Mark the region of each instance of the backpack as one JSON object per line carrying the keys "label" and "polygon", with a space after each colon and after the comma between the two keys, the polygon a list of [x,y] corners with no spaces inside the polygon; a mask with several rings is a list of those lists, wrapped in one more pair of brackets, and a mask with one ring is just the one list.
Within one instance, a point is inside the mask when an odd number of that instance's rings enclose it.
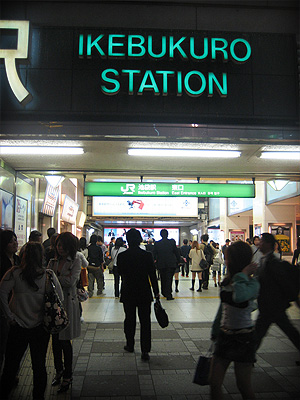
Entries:
{"label": "backpack", "polygon": [[213,263],[214,254],[213,250],[209,244],[206,244],[203,251],[205,256],[205,258],[209,265],[212,265]]}

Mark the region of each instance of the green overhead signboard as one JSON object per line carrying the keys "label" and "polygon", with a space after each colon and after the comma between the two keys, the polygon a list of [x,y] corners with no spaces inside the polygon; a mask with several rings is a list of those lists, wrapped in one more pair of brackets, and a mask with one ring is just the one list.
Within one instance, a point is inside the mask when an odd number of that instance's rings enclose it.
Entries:
{"label": "green overhead signboard", "polygon": [[161,183],[134,183],[112,182],[107,183],[97,182],[85,182],[84,191],[84,196],[127,196],[150,197],[197,197],[232,198],[255,198],[255,184],[221,184],[219,183],[213,184]]}

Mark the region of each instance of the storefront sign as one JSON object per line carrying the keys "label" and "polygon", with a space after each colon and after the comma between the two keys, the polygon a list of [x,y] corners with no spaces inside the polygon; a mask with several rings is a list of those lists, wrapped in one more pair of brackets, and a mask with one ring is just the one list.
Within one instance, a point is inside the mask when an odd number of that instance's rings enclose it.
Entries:
{"label": "storefront sign", "polygon": [[63,207],[61,217],[62,220],[69,223],[74,225],[76,222],[77,213],[79,208],[79,204],[78,204],[72,200],[69,196],[65,195],[63,203]]}
{"label": "storefront sign", "polygon": [[236,197],[255,198],[255,185],[251,184],[194,184],[152,183],[134,183],[112,182],[105,183],[99,182],[85,182],[84,189],[84,196],[127,196],[150,197],[210,197],[227,198]]}
{"label": "storefront sign", "polygon": [[44,202],[42,207],[41,212],[42,213],[51,217],[55,216],[54,215],[57,201],[59,192],[59,188],[57,187],[53,187],[52,185],[48,184],[47,185],[45,193]]}
{"label": "storefront sign", "polygon": [[18,246],[20,247],[25,244],[27,240],[26,238],[27,216],[27,200],[21,198],[17,196],[16,198],[15,217],[15,229],[14,231],[18,239]]}

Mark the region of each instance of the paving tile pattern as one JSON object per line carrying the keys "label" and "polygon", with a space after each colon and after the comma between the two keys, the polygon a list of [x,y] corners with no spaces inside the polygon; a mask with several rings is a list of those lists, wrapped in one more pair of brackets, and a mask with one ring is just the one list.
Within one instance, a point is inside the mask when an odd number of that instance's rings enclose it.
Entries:
{"label": "paving tile pattern", "polygon": [[[68,393],[57,396],[57,389],[49,386],[54,374],[53,358],[50,345],[47,356],[48,383],[45,399],[74,400],[209,400],[209,386],[202,387],[192,383],[196,363],[200,354],[206,352],[210,345],[210,323],[171,323],[167,329],[161,329],[156,322],[152,324],[152,345],[151,358],[149,362],[143,362],[140,356],[139,327],[136,333],[135,353],[128,353],[123,350],[124,342],[123,323],[83,323],[82,328],[82,336],[73,342],[74,352],[74,373],[72,389]],[[257,399],[300,400],[300,367],[295,366],[295,361],[299,359],[299,355],[294,347],[277,327],[272,327],[264,341],[257,355],[257,361],[253,373],[254,388]],[[23,362],[20,372],[20,382],[10,398],[26,400],[32,398],[32,377],[30,357],[28,353]],[[241,398],[235,383],[234,368],[230,365],[224,383],[224,400],[237,400]],[[300,319],[292,321],[300,330]]]}

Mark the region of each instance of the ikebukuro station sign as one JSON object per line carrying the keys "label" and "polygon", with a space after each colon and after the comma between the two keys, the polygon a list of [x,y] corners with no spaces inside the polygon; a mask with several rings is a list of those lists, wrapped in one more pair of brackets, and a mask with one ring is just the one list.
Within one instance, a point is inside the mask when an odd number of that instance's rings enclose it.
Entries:
{"label": "ikebukuro station sign", "polygon": [[[206,90],[208,98],[217,93],[222,97],[227,97],[228,89],[228,81],[226,72],[215,73],[208,70],[205,74],[198,69],[200,61],[214,63],[219,59],[224,63],[229,61],[239,64],[247,62],[251,55],[251,44],[240,36],[229,41],[221,37],[213,37],[209,38],[204,35],[198,34],[190,36],[158,35],[124,34],[92,34],[79,34],[79,58],[99,58],[101,90],[105,95],[115,95],[119,93],[122,80],[126,86],[129,95],[141,95],[146,91],[151,91],[155,95],[168,96],[171,86],[175,86],[177,96],[181,96],[184,92],[193,97],[201,96]],[[120,59],[135,60],[135,68],[111,68],[101,69],[101,59]],[[156,62],[158,68],[154,70],[148,69],[143,71],[138,68],[139,61],[146,58]],[[193,69],[186,72],[176,69],[174,63],[179,55],[183,63],[189,63]],[[167,60],[169,68],[164,69]],[[192,83],[195,78],[198,83]]]}
{"label": "ikebukuro station sign", "polygon": [[9,121],[14,119],[64,121],[111,121],[163,123],[239,124],[246,125],[272,124],[283,125],[298,120],[296,41],[293,35],[278,34],[158,29],[92,28],[60,26],[49,27],[28,21],[13,21],[1,20],[0,25],[1,30],[0,47],[0,71],[3,76],[1,84],[2,118]]}
{"label": "ikebukuro station sign", "polygon": [[190,184],[186,183],[182,184],[178,183],[134,183],[112,182],[103,183],[101,182],[85,182],[84,189],[84,196],[128,196],[151,197],[204,197],[227,198],[255,198],[255,184]]}

